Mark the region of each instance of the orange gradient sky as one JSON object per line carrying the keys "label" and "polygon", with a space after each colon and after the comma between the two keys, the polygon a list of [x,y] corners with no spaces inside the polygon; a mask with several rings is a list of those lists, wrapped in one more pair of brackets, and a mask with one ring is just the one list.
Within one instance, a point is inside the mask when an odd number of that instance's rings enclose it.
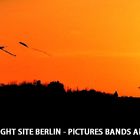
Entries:
{"label": "orange gradient sky", "polygon": [[[119,95],[125,96],[140,96],[140,89],[137,88],[140,86],[140,1],[138,0],[61,0],[0,0],[0,44],[9,47],[5,48],[18,56],[15,58],[1,51],[0,52],[0,82],[5,83],[15,81],[19,82],[24,81],[32,81],[35,79],[39,79],[46,83],[54,80],[58,80],[66,85],[66,87],[77,88],[94,88],[94,89],[112,93],[116,90],[118,91]],[[50,56],[26,48],[17,43],[23,41],[33,48],[37,48],[46,51],[52,55]]]}

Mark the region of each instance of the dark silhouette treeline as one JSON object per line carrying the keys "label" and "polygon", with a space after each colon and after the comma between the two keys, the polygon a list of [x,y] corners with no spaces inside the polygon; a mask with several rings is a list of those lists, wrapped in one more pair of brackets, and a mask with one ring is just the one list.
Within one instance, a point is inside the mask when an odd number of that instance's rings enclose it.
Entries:
{"label": "dark silhouette treeline", "polygon": [[49,83],[50,84],[42,84],[40,80],[35,80],[32,82],[26,82],[26,81],[19,84],[12,82],[14,83],[6,84],[0,84],[0,96],[7,97],[9,96],[14,97],[23,97],[27,96],[28,97],[32,96],[36,97],[37,96],[42,97],[42,96],[46,97],[51,96],[53,97],[58,96],[84,96],[105,97],[109,97],[113,98],[118,97],[118,95],[117,91],[113,94],[97,91],[93,89],[88,90],[86,89],[82,90],[76,89],[77,90],[67,89],[67,90],[65,89],[63,84],[58,81],[54,81]]}
{"label": "dark silhouette treeline", "polygon": [[18,84],[14,83],[8,84],[0,84],[0,114],[1,112],[0,118],[9,119],[32,119],[30,120],[37,119],[41,119],[76,120],[93,120],[97,119],[108,120],[133,120],[140,119],[140,98],[128,97],[119,97],[117,91],[113,94],[97,91],[93,89],[87,90],[78,90],[65,89],[63,84],[58,81],[54,81],[47,84],[42,84],[40,80],[37,80],[31,83],[29,82],[25,82]]}

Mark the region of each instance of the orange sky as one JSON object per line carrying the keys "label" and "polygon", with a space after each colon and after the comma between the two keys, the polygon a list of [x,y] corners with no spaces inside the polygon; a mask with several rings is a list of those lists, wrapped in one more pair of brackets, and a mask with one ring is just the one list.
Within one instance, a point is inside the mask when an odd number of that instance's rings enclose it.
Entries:
{"label": "orange sky", "polygon": [[[67,86],[73,88],[95,88],[95,89],[113,93],[116,89],[119,93],[119,95],[136,96],[140,96],[140,91],[138,88],[140,85],[140,27],[140,0],[69,0],[11,0],[2,0],[0,3],[0,34],[1,32],[0,40],[0,44],[8,46],[9,47],[5,48],[18,56],[15,58],[1,51],[0,52],[0,82],[8,82],[15,81],[19,82],[24,81],[32,81],[35,79],[40,79],[44,82],[49,82],[53,80],[58,80],[62,82]],[[49,57],[41,53],[25,48],[18,44],[19,40],[25,42],[31,47],[41,49],[51,54],[51,56]]]}

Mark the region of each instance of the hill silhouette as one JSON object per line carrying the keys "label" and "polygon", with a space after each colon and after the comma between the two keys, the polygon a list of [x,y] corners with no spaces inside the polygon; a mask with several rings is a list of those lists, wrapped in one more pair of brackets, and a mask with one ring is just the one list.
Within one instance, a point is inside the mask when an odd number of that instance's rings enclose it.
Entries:
{"label": "hill silhouette", "polygon": [[129,120],[129,122],[133,120],[139,120],[140,116],[140,98],[128,97],[119,97],[117,91],[113,94],[97,91],[93,89],[87,90],[70,90],[72,89],[65,90],[64,85],[58,81],[54,81],[47,84],[42,84],[40,80],[37,80],[33,82],[23,82],[19,84],[14,83],[8,84],[0,84],[0,114],[1,112],[0,118],[4,119],[15,120],[21,119],[28,120],[33,120],[40,119],[45,120],[49,119],[54,120],[94,120],[98,119],[103,120],[119,120],[123,121]]}

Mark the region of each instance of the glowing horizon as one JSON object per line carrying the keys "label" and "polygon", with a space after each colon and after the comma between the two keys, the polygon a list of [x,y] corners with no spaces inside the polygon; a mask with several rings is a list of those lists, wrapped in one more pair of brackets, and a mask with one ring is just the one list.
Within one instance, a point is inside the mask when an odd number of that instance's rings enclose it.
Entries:
{"label": "glowing horizon", "polygon": [[[58,0],[42,0],[38,1],[28,0],[21,1],[15,0],[6,0],[0,2],[1,31],[0,44],[1,45],[9,46],[5,49],[17,55],[18,57],[14,58],[0,50],[0,56],[1,60],[0,63],[1,67],[0,74],[0,83],[6,83],[14,81],[20,82],[25,81],[33,81],[34,79],[38,79],[44,82],[48,82],[56,80],[71,88],[94,88],[94,89],[112,93],[117,90],[119,95],[134,96],[140,96],[140,91],[138,88],[140,85],[140,76],[139,72],[140,68],[140,41],[139,37],[140,31],[140,1],[136,0],[132,1],[128,0],[99,0]],[[19,41],[23,41],[33,48],[37,48],[53,55],[49,57],[41,53],[21,47],[18,43]]]}

